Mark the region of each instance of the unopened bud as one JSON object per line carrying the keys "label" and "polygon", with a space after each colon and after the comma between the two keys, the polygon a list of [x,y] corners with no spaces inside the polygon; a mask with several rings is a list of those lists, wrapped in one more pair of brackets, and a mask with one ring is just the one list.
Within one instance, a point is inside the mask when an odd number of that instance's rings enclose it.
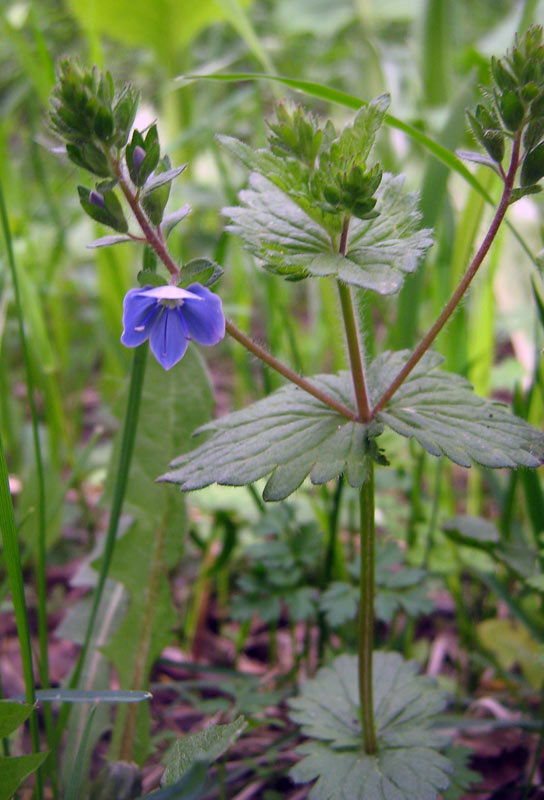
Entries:
{"label": "unopened bud", "polygon": [[106,208],[104,199],[103,195],[98,192],[91,190],[89,193],[89,202],[93,205],[97,207],[105,209]]}

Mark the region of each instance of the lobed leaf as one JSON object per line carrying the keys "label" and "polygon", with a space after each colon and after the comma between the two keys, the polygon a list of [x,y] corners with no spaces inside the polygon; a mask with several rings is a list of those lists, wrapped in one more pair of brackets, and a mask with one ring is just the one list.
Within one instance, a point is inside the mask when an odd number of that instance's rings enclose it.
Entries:
{"label": "lobed leaf", "polygon": [[417,665],[413,662],[405,662],[398,653],[374,652],[373,657],[373,695],[375,722],[379,748],[376,755],[367,755],[363,750],[360,718],[357,657],[344,655],[317,673],[316,678],[303,684],[300,696],[289,701],[292,719],[301,726],[304,734],[312,739],[298,748],[298,753],[306,757],[291,770],[291,778],[300,783],[317,779],[308,796],[314,800],[366,800],[379,797],[388,800],[435,800],[439,792],[447,788],[451,781],[452,763],[439,752],[448,742],[431,727],[434,718],[446,705],[446,695],[428,678],[416,675]]}
{"label": "lobed leaf", "polygon": [[[174,469],[158,480],[179,483],[184,491],[201,488],[212,483],[231,485],[245,485],[271,473],[262,496],[268,500],[281,500],[293,492],[310,473],[313,483],[323,483],[345,472],[352,486],[361,486],[365,479],[369,432],[367,426],[352,422],[297,387],[288,385],[245,409],[211,422],[199,429],[196,433],[212,431],[213,435],[197,449],[183,455],[171,463]],[[318,376],[313,379],[313,384],[340,402],[354,408],[353,394],[348,374],[339,376]]]}
{"label": "lobed leaf", "polygon": [[[263,493],[264,500],[282,500],[297,489],[308,475],[315,484],[324,483],[345,472],[351,486],[358,487],[365,481],[368,459],[376,456],[374,439],[385,424],[400,435],[416,439],[430,454],[445,455],[461,466],[469,467],[472,461],[488,467],[535,467],[544,462],[544,435],[497,403],[476,396],[464,378],[438,369],[444,358],[428,351],[373,424],[367,425],[349,420],[295,386],[288,385],[248,407],[199,428],[196,433],[212,432],[210,438],[198,447],[173,461],[171,470],[158,479],[179,484],[185,492],[213,484],[244,485],[270,474]],[[409,357],[409,351],[383,353],[369,366],[368,380],[371,397],[375,403]],[[355,404],[350,373],[314,376],[312,383],[321,390],[355,412]]]}
{"label": "lobed leaf", "polygon": [[225,208],[223,212],[233,221],[227,229],[242,237],[250,250],[263,264],[265,268],[291,279],[332,276],[352,285],[372,290],[382,294],[390,294],[400,290],[406,274],[414,271],[420,258],[433,241],[428,229],[417,230],[422,216],[417,208],[417,194],[402,192],[404,177],[385,174],[376,193],[378,218],[370,220],[352,219],[346,257],[333,252],[329,233],[297,203],[262,175],[252,173],[249,189],[240,191],[241,206]]}
{"label": "lobed leaf", "polygon": [[[511,467],[538,467],[544,460],[544,435],[523,420],[511,414],[503,404],[481,398],[472,392],[470,383],[462,377],[437,369],[443,361],[442,356],[432,352],[427,352],[384,410],[377,415],[377,419],[402,435],[415,439],[430,453],[437,456],[445,455],[460,466],[469,467],[472,461],[490,468]],[[397,352],[387,352],[379,356],[370,367],[368,377],[374,401],[379,397],[409,357],[409,350]]]}

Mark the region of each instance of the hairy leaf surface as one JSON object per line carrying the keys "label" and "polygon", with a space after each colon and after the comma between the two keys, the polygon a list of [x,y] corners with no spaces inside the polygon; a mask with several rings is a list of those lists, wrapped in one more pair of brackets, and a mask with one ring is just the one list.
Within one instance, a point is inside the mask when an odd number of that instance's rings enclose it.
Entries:
{"label": "hairy leaf surface", "polygon": [[[428,351],[377,419],[401,435],[416,439],[432,455],[445,455],[459,465],[469,467],[472,461],[490,468],[526,466],[538,467],[544,460],[544,435],[508,411],[504,405],[481,398],[472,392],[470,383],[460,376],[439,369],[443,359],[440,355]],[[379,397],[407,360],[410,351],[385,352],[375,360],[369,369],[369,381],[374,401]]]}
{"label": "hairy leaf surface", "polygon": [[311,740],[298,748],[299,754],[306,756],[290,772],[295,781],[302,783],[317,779],[309,795],[314,800],[366,800],[370,798],[384,798],[388,800],[435,800],[439,792],[449,786],[452,763],[439,752],[448,742],[431,727],[433,718],[446,705],[446,695],[427,678],[416,675],[417,665],[413,662],[405,662],[398,653],[375,652],[373,658],[373,688],[375,721],[378,739],[378,754],[370,756],[364,752],[359,711],[358,670],[356,657],[344,655],[336,659],[330,667],[321,668],[315,679],[303,684],[300,696],[290,701],[291,717]]}
{"label": "hairy leaf surface", "polygon": [[[196,433],[211,432],[210,438],[195,449],[172,462],[172,469],[159,479],[180,484],[183,490],[199,489],[212,483],[241,486],[270,474],[263,496],[266,500],[281,500],[293,492],[309,474],[313,483],[320,484],[345,473],[350,484],[356,488],[364,482],[369,458],[377,453],[374,439],[384,423],[401,435],[415,439],[432,455],[445,455],[462,466],[470,466],[472,461],[488,467],[537,466],[544,461],[544,435],[511,413],[503,405],[476,396],[465,379],[439,369],[443,357],[428,352],[371,426],[349,420],[297,387],[287,385],[249,407],[202,426]],[[409,356],[408,351],[381,354],[368,369],[368,379],[371,396],[375,403]],[[355,412],[355,405],[351,377],[348,373],[314,376],[311,383]]]}
{"label": "hairy leaf surface", "polygon": [[376,193],[378,218],[371,220],[352,219],[346,257],[333,252],[329,233],[301,204],[261,175],[254,172],[250,179],[250,188],[240,192],[241,206],[225,208],[224,212],[232,221],[229,230],[243,238],[248,247],[267,269],[294,280],[310,277],[332,276],[352,285],[372,290],[382,294],[391,294],[400,290],[406,275],[414,271],[420,258],[433,241],[428,229],[417,230],[422,216],[417,208],[418,195],[402,191],[403,177],[385,174]]}

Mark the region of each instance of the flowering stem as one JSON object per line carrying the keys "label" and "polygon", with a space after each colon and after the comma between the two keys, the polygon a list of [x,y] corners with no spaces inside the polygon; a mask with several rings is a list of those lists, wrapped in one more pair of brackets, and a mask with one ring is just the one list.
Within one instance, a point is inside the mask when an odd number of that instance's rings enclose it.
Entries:
{"label": "flowering stem", "polygon": [[457,307],[488,252],[506,213],[512,194],[514,182],[520,159],[520,134],[514,139],[509,169],[505,176],[503,192],[496,212],[488,230],[477,252],[456,289],[440,315],[408,359],[404,366],[377,402],[371,413],[372,418],[382,410],[429,348]]}
{"label": "flowering stem", "polygon": [[226,320],[226,329],[229,334],[253,354],[269,366],[274,369],[296,385],[345,417],[353,421],[358,421],[357,415],[347,407],[322,392],[305,379],[297,374],[248,337],[234,325],[230,321]]}
{"label": "flowering stem", "polygon": [[360,599],[358,633],[358,664],[360,709],[364,747],[366,754],[374,754],[377,750],[377,742],[374,719],[372,666],[374,629],[374,566],[375,559],[374,464],[369,457],[367,478],[360,491],[361,546],[360,551]]}
{"label": "flowering stem", "polygon": [[[339,280],[337,281],[343,317],[355,393],[360,421],[367,422],[370,418],[370,407],[362,358],[361,349],[354,310],[351,288]],[[338,252],[341,256],[346,256],[348,229],[349,231],[349,217],[345,216],[343,223]]]}
{"label": "flowering stem", "polygon": [[119,162],[114,159],[113,166],[116,177],[118,178],[121,189],[148,243],[154,250],[160,259],[175,279],[179,276],[180,271],[170,254],[161,235],[156,232],[143,210],[136,195],[132,191],[126,180]]}
{"label": "flowering stem", "polygon": [[[293,383],[345,417],[353,421],[358,421],[357,415],[347,407],[325,394],[273,356],[267,351],[248,337],[227,319],[226,324],[226,331],[237,341],[253,354]],[[154,229],[140,206],[137,196],[133,193],[124,176],[119,161],[113,161],[113,167],[122,191],[142,230],[147,241],[175,279],[179,276],[179,269],[169,253],[163,239]]]}

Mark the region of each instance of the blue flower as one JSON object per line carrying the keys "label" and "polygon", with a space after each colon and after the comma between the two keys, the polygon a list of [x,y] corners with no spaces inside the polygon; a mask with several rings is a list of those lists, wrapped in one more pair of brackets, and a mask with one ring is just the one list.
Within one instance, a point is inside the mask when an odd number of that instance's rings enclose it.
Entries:
{"label": "blue flower", "polygon": [[151,350],[160,364],[167,370],[176,364],[185,354],[189,340],[193,339],[200,344],[209,346],[217,344],[225,335],[225,321],[220,298],[202,285],[195,283],[185,289],[170,285],[130,290],[125,296],[123,306],[123,331],[121,342],[128,347],[135,347],[149,339]]}

